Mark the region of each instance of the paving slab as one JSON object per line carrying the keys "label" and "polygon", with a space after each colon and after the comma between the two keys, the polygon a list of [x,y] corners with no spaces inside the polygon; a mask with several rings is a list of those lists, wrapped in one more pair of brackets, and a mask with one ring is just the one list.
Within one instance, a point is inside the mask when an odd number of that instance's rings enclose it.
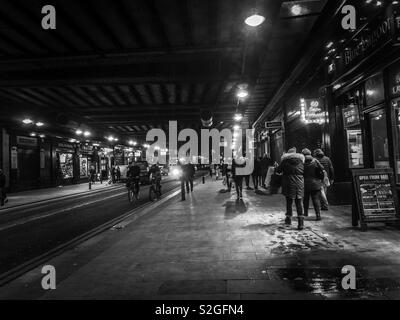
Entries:
{"label": "paving slab", "polygon": [[[57,290],[45,291],[40,288],[41,277],[40,268],[36,268],[0,289],[0,299],[166,299],[170,300],[203,299],[255,299],[260,300],[299,299],[398,299],[400,290],[400,231],[392,227],[373,226],[366,233],[352,227],[350,206],[331,207],[329,211],[322,214],[322,221],[314,222],[312,209],[305,223],[305,230],[298,232],[296,225],[284,226],[285,210],[284,198],[280,195],[268,195],[244,190],[244,201],[237,201],[234,193],[220,193],[223,183],[209,180],[204,184],[197,185],[194,193],[188,195],[185,202],[178,197],[173,198],[137,220],[126,223],[123,229],[111,229],[48,261],[57,269]],[[342,269],[346,264],[355,266],[357,273],[357,289],[349,292],[341,289]]]}

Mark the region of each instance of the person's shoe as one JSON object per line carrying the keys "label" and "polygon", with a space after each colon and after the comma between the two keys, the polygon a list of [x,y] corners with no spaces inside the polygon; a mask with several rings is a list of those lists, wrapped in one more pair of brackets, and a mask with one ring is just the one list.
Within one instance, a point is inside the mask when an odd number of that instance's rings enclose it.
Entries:
{"label": "person's shoe", "polygon": [[321,221],[321,216],[322,215],[318,214],[316,216],[316,221]]}
{"label": "person's shoe", "polygon": [[323,211],[327,211],[330,209],[327,207],[322,207],[321,210]]}
{"label": "person's shoe", "polygon": [[298,230],[303,230],[304,228],[304,219],[303,217],[299,217],[298,220]]}
{"label": "person's shoe", "polygon": [[253,188],[249,187],[247,187],[247,190],[253,190]]}
{"label": "person's shoe", "polygon": [[285,224],[287,225],[291,225],[291,217],[289,216],[287,216],[285,220]]}
{"label": "person's shoe", "polygon": [[308,217],[308,213],[304,213],[304,217]]}

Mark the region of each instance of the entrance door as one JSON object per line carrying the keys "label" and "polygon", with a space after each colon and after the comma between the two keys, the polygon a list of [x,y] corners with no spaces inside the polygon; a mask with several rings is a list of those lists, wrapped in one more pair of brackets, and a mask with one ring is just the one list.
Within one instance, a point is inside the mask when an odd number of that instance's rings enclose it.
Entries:
{"label": "entrance door", "polygon": [[374,168],[390,168],[389,153],[389,147],[387,125],[387,115],[385,110],[382,109],[369,113],[369,118],[371,137],[372,157]]}
{"label": "entrance door", "polygon": [[25,189],[30,189],[38,186],[40,172],[39,171],[39,154],[37,150],[33,149],[29,149],[19,148],[18,150],[18,154],[19,182],[18,182],[20,190]]}

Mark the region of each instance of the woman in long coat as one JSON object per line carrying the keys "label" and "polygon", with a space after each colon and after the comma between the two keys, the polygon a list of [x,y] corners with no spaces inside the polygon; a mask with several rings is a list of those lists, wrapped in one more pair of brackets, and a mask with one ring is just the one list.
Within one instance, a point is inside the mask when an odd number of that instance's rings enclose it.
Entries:
{"label": "woman in long coat", "polygon": [[321,208],[321,203],[320,201],[322,184],[322,180],[324,177],[324,168],[318,160],[312,157],[310,149],[303,149],[302,153],[305,157],[304,172],[305,186],[305,194],[303,203],[304,205],[304,215],[308,217],[309,201],[311,196],[316,216],[317,221],[321,220],[320,212]]}
{"label": "woman in long coat", "polygon": [[298,229],[301,230],[304,228],[304,220],[302,204],[302,200],[304,197],[304,163],[305,159],[304,155],[297,153],[296,148],[292,148],[287,153],[282,156],[281,163],[276,169],[275,172],[282,173],[282,193],[286,198],[286,203],[287,209],[285,223],[289,225],[291,224],[291,219],[293,215],[293,209],[292,211],[293,202],[295,203],[298,217]]}

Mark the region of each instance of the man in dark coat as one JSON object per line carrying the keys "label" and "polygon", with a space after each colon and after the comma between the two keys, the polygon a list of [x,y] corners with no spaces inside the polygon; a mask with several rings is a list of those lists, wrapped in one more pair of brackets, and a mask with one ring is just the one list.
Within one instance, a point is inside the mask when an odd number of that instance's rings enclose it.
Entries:
{"label": "man in dark coat", "polygon": [[304,214],[307,218],[308,214],[309,204],[310,195],[311,196],[314,208],[316,215],[316,220],[319,221],[321,220],[320,212],[320,208],[321,204],[320,202],[323,173],[324,168],[319,162],[319,161],[312,157],[310,149],[303,149],[302,153],[305,157],[304,169],[305,193],[303,204],[304,206]]}
{"label": "man in dark coat", "polygon": [[121,171],[119,166],[117,166],[116,171],[116,176],[117,182],[120,182],[121,176]]}
{"label": "man in dark coat", "polygon": [[252,175],[253,182],[255,190],[258,190],[258,187],[261,182],[259,178],[261,170],[261,162],[259,159],[255,158],[254,163],[254,169]]}
{"label": "man in dark coat", "polygon": [[[325,156],[324,152],[320,149],[316,149],[314,152],[314,156],[321,164],[323,166],[329,181],[329,185],[332,185],[334,182],[334,169],[330,158],[326,156]],[[328,210],[329,204],[327,198],[328,185],[325,181],[322,185],[321,190],[321,210]]]}
{"label": "man in dark coat", "polygon": [[0,200],[1,204],[9,202],[8,201],[6,193],[6,177],[2,169],[0,169]]}
{"label": "man in dark coat", "polygon": [[272,165],[271,160],[266,153],[261,160],[260,166],[260,170],[261,178],[260,185],[264,188],[268,187],[265,184],[269,168]]}
{"label": "man in dark coat", "polygon": [[276,169],[275,172],[282,173],[282,193],[286,198],[287,209],[285,223],[290,225],[293,214],[292,208],[293,202],[295,202],[298,218],[298,229],[301,230],[304,228],[304,220],[302,204],[302,200],[304,196],[304,163],[305,159],[302,154],[298,154],[296,148],[292,148],[287,153],[282,156],[281,163]]}
{"label": "man in dark coat", "polygon": [[242,194],[243,186],[243,178],[247,177],[245,176],[247,175],[239,175],[237,168],[241,168],[245,167],[246,163],[246,162],[245,158],[241,157],[240,158],[232,160],[232,175],[235,185],[236,192],[237,194],[237,200],[242,200],[243,196]]}
{"label": "man in dark coat", "polygon": [[189,193],[189,185],[190,187],[190,191],[193,192],[193,183],[195,172],[195,168],[193,164],[192,163],[188,163],[183,166],[184,167],[183,169],[186,175],[186,181],[185,179],[186,189],[187,193]]}

